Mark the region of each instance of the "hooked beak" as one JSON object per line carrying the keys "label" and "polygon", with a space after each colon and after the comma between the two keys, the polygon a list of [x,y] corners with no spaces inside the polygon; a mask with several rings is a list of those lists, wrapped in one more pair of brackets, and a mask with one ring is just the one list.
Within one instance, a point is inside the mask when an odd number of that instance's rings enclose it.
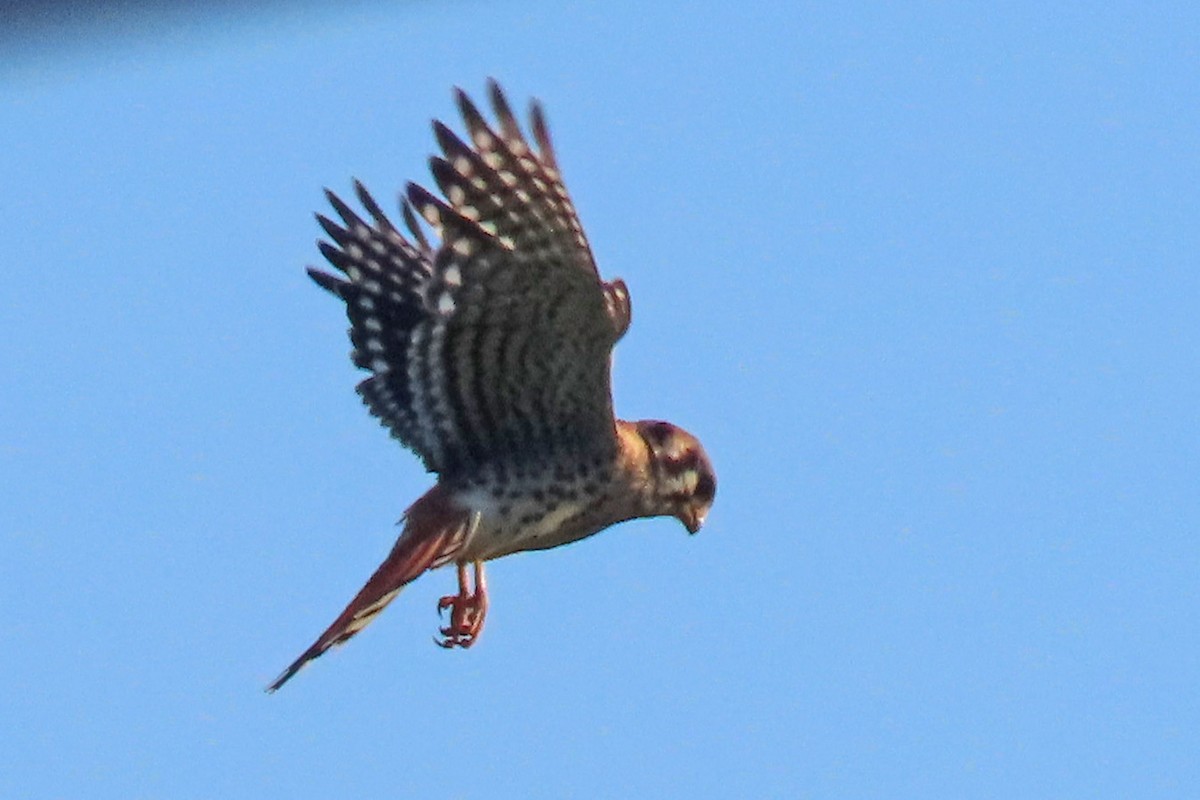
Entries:
{"label": "hooked beak", "polygon": [[694,534],[698,532],[704,523],[706,515],[706,511],[702,509],[694,507],[684,508],[680,513],[679,518],[690,534]]}

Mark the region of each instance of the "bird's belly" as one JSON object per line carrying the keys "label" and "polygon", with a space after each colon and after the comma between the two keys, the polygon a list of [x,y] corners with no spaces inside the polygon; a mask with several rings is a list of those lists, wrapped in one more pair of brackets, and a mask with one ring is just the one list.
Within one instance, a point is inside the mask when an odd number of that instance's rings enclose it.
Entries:
{"label": "bird's belly", "polygon": [[502,515],[496,512],[481,514],[479,525],[464,546],[464,560],[490,560],[517,552],[552,548],[583,539],[600,531],[609,524],[596,514],[596,509],[586,503],[564,502],[553,506],[539,505],[513,509],[508,513]]}

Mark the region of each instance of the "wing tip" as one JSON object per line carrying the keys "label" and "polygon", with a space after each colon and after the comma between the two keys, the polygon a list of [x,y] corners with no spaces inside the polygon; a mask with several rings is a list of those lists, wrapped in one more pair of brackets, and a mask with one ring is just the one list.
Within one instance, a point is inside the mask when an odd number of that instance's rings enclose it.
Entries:
{"label": "wing tip", "polygon": [[535,99],[531,99],[530,104],[531,130],[538,147],[541,158],[544,163],[557,171],[559,169],[545,114],[541,103]]}
{"label": "wing tip", "polygon": [[355,178],[353,182],[355,194],[364,208],[372,218],[381,230],[394,230],[394,227],[375,199],[361,181]]}
{"label": "wing tip", "polygon": [[[345,281],[340,279],[313,266],[308,266],[304,269],[308,275],[317,285],[338,297],[342,297],[344,287],[349,284]],[[333,250],[327,243],[321,242],[320,244]]]}
{"label": "wing tip", "polygon": [[506,96],[497,81],[493,78],[488,78],[487,87],[490,100],[497,119],[501,125],[501,129],[509,136],[513,138],[521,138],[520,130]]}

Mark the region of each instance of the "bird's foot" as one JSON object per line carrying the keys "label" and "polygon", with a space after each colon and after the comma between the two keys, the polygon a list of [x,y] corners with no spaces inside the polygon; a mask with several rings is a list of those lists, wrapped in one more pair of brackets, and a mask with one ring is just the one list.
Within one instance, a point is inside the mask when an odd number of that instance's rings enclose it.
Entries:
{"label": "bird's foot", "polygon": [[438,603],[439,615],[446,610],[450,610],[449,624],[439,629],[443,639],[435,638],[435,643],[444,648],[450,649],[456,647],[469,648],[474,644],[483,629],[488,603],[483,563],[474,561],[475,585],[473,591],[470,587],[465,563],[457,564],[459,587],[459,594],[443,596]]}

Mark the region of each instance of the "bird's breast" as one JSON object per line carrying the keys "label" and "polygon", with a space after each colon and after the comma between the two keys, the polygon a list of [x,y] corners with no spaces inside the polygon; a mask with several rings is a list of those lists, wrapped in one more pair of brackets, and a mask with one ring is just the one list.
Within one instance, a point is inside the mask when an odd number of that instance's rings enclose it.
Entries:
{"label": "bird's breast", "polygon": [[464,546],[462,560],[489,560],[516,552],[551,548],[585,538],[624,518],[619,512],[619,494],[609,472],[578,476],[569,480],[528,480],[503,486],[474,486],[457,494],[458,502],[479,514],[479,524]]}

